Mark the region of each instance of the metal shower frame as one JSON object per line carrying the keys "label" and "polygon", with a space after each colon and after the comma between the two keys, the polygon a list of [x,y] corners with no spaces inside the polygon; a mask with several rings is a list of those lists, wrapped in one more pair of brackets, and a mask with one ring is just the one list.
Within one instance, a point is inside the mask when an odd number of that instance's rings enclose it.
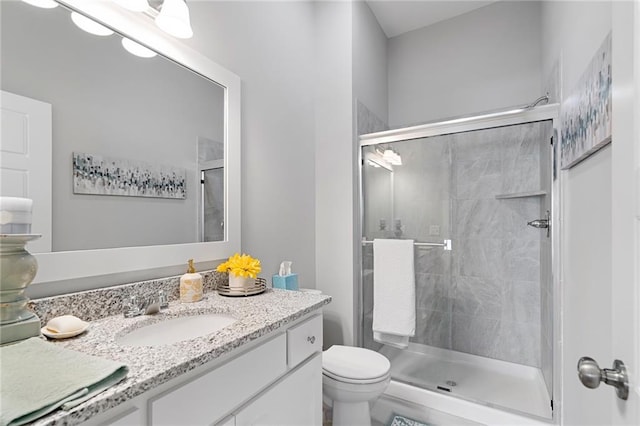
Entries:
{"label": "metal shower frame", "polygon": [[[364,207],[362,170],[364,166],[362,148],[368,146],[443,135],[542,121],[551,120],[553,124],[553,129],[559,129],[559,104],[535,106],[547,97],[543,96],[529,105],[498,111],[492,111],[471,116],[460,116],[420,125],[360,135],[358,139],[358,154],[357,158],[358,172],[358,181],[357,192],[359,212],[357,218],[359,222],[355,228],[359,230],[359,237],[356,245],[355,268],[360,272],[357,274],[358,280],[354,295],[358,305],[354,311],[355,322],[354,327],[354,342],[359,348],[363,346],[364,307],[363,276],[362,263],[363,257],[362,242],[366,240],[364,236]],[[553,215],[552,220],[557,224],[559,219],[559,179],[552,182],[551,204]],[[552,259],[556,259],[559,254],[557,249],[558,239],[557,227],[553,227]],[[558,276],[554,261],[552,268],[553,282],[556,283]],[[554,142],[555,158],[558,162],[558,144]],[[554,335],[558,323],[554,308]],[[557,352],[554,344],[554,358]],[[554,301],[558,295],[554,294]],[[554,376],[554,385],[557,381]],[[554,364],[554,375],[556,370]]]}

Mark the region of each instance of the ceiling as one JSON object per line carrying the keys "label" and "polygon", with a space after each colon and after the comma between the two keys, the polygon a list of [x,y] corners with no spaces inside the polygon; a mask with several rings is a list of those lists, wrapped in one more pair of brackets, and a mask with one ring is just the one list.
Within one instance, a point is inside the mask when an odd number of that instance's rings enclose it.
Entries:
{"label": "ceiling", "polygon": [[446,0],[415,0],[411,1],[403,0],[367,0],[367,3],[373,12],[386,35],[389,38],[460,15],[495,2],[495,0],[491,1],[474,0],[470,1]]}

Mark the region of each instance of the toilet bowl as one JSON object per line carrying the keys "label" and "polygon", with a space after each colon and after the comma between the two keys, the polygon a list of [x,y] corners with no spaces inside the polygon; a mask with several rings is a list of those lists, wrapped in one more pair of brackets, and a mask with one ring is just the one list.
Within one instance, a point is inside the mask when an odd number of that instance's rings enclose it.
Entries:
{"label": "toilet bowl", "polygon": [[332,401],[333,413],[332,421],[334,426],[370,426],[370,403],[380,396],[389,384],[390,378],[390,362],[386,357],[374,351],[363,348],[335,345],[323,352],[323,394]]}

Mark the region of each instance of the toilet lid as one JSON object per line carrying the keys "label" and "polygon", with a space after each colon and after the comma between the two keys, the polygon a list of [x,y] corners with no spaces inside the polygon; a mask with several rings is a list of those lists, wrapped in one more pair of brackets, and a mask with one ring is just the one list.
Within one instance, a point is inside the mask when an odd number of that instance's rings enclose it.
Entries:
{"label": "toilet lid", "polygon": [[390,367],[390,362],[386,357],[372,350],[356,347],[335,345],[323,352],[322,361],[324,372],[333,377],[354,380],[365,381],[380,378],[385,376],[389,373]]}

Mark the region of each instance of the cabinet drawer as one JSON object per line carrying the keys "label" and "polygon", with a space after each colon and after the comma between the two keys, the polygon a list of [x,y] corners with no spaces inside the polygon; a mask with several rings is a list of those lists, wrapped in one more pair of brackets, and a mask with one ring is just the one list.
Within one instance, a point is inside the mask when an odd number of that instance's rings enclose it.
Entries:
{"label": "cabinet drawer", "polygon": [[287,364],[290,369],[294,367],[314,353],[322,351],[322,315],[316,315],[300,324],[287,330]]}
{"label": "cabinet drawer", "polygon": [[225,416],[235,407],[251,398],[260,390],[274,381],[286,371],[285,354],[286,341],[285,334],[281,334],[273,339],[184,385],[150,402],[151,425],[209,425]]}

